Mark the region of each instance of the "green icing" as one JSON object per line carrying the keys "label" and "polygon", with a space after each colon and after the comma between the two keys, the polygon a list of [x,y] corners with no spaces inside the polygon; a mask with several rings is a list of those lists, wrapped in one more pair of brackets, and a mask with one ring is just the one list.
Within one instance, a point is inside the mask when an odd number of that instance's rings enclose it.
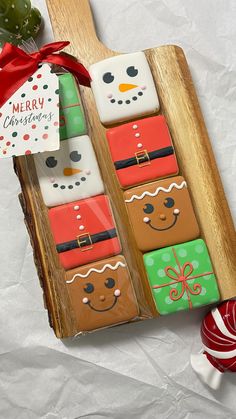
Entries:
{"label": "green icing", "polygon": [[[203,240],[199,239],[193,241],[150,252],[144,255],[144,262],[156,306],[160,314],[166,314],[197,307],[212,303],[218,301],[220,297],[215,276],[213,270],[207,248]],[[180,267],[182,270],[182,280],[184,276],[188,278],[186,281],[178,281],[177,278],[180,277]],[[163,286],[154,290],[153,286]],[[173,268],[175,271],[171,269],[165,270],[169,267]],[[191,266],[193,270],[190,274]],[[168,274],[174,277],[170,278]],[[197,276],[200,277],[190,279]],[[176,297],[176,301],[172,300]],[[193,294],[200,293],[197,295]]]}
{"label": "green icing", "polygon": [[27,40],[32,37],[32,38],[36,38],[41,26],[42,19],[39,10],[35,8],[31,8],[31,4],[30,0],[1,0],[0,5],[0,46],[3,46],[4,42],[10,42],[14,44],[21,44],[22,40]]}
{"label": "green icing", "polygon": [[63,140],[81,135],[83,135],[87,132],[86,125],[85,117],[81,101],[77,84],[73,75],[69,73],[64,74],[59,76],[59,86],[60,108],[60,139]]}

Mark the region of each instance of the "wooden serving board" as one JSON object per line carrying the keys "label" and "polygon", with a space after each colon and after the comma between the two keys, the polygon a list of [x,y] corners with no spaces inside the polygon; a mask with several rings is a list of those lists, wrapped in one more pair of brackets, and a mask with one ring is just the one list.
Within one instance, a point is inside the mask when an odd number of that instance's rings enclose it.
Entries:
{"label": "wooden serving board", "polygon": [[[201,236],[206,241],[218,281],[222,300],[236,296],[236,238],[233,223],[220,178],[205,125],[184,53],[180,47],[172,45],[145,50],[152,71],[161,105],[161,112],[165,115],[173,140],[180,168],[180,173],[186,178],[201,231]],[[50,323],[58,337],[72,336],[78,332],[75,321],[71,313],[70,304],[65,285],[65,274],[59,263],[49,226],[46,207],[43,202],[38,183],[33,160],[31,156],[15,158],[15,168],[22,186],[21,202],[34,251],[35,260],[44,293],[45,303],[49,313]],[[137,249],[126,214],[122,192],[115,177],[111,176],[113,169],[105,136],[105,129],[100,122],[91,90],[83,87],[82,93],[89,130],[95,149],[107,190],[111,197],[125,256],[133,272],[134,283],[141,308],[141,316],[145,318],[158,315],[154,305],[144,269],[141,254]],[[48,7],[56,40],[70,40],[71,44],[67,51],[78,58],[87,67],[91,64],[117,54],[104,46],[97,38],[88,0],[47,0]],[[142,278],[143,290],[139,285]],[[144,302],[149,300],[149,306]]]}

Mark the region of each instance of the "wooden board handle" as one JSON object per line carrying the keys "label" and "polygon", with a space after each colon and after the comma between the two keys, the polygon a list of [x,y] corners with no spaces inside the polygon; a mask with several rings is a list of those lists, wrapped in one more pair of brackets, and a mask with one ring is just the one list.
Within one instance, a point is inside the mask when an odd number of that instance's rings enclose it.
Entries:
{"label": "wooden board handle", "polygon": [[78,57],[81,62],[86,66],[101,59],[101,57],[116,55],[116,53],[106,48],[97,37],[89,0],[81,0],[77,1],[65,0],[47,0],[47,4],[50,16],[53,21],[52,22],[53,30],[58,38],[72,41],[68,51],[72,54]]}

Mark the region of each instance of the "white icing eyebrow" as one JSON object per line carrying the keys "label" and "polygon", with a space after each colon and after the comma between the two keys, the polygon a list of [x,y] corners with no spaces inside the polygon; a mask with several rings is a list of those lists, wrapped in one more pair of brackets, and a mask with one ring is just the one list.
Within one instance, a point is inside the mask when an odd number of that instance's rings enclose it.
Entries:
{"label": "white icing eyebrow", "polygon": [[88,270],[86,274],[75,274],[71,280],[67,280],[66,283],[70,284],[71,283],[78,277],[83,278],[85,278],[89,276],[91,272],[103,273],[107,268],[108,268],[114,271],[115,270],[119,268],[117,267],[126,267],[126,264],[123,263],[119,261],[114,265],[113,266],[110,264],[105,264],[102,269],[98,269],[92,268]]}
{"label": "white icing eyebrow", "polygon": [[167,188],[162,187],[158,187],[155,192],[152,193],[148,191],[144,191],[141,195],[132,195],[131,198],[125,200],[125,202],[129,203],[136,199],[139,200],[143,199],[145,196],[149,196],[152,197],[157,196],[160,191],[166,192],[169,193],[174,187],[178,189],[182,189],[183,187],[187,187],[187,185],[186,181],[183,181],[179,186],[177,183],[173,183]]}

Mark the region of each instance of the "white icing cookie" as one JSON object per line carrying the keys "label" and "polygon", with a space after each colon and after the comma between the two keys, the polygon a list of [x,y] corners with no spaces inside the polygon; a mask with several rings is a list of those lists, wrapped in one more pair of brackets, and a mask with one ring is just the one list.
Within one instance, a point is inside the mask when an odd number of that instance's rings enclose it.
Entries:
{"label": "white icing cookie", "polygon": [[95,155],[90,138],[86,135],[70,139],[65,141],[61,141],[60,150],[52,152],[41,153],[34,156],[37,173],[41,190],[45,204],[49,207],[55,206],[98,195],[104,193],[104,187]]}
{"label": "white icing cookie", "polygon": [[151,72],[146,58],[143,52],[119,55],[102,61],[92,65],[89,70],[92,81],[91,85],[95,98],[97,107],[101,122],[106,124],[128,120],[140,116],[151,114],[159,110],[159,102]]}

